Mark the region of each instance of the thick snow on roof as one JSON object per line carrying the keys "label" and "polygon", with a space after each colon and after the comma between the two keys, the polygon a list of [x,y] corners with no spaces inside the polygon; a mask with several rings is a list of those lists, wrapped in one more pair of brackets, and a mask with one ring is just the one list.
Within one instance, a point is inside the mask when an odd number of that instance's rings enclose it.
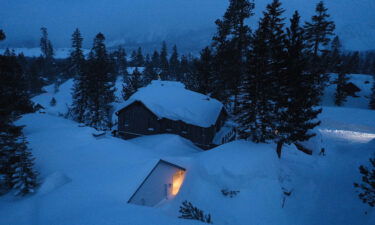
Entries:
{"label": "thick snow on roof", "polygon": [[121,108],[123,108],[137,101],[141,102],[158,117],[163,118],[167,118],[173,120],[180,120],[186,123],[202,127],[209,127],[215,124],[223,106],[219,101],[208,96],[187,90],[183,84],[179,82],[154,80],[148,86],[141,88],[127,100]]}

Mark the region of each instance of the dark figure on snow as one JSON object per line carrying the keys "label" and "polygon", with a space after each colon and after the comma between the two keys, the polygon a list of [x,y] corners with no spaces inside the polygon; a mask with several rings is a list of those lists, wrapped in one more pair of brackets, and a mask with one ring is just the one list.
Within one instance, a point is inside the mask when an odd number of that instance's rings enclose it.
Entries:
{"label": "dark figure on snow", "polygon": [[319,154],[320,155],[325,156],[325,148],[321,148],[321,150]]}

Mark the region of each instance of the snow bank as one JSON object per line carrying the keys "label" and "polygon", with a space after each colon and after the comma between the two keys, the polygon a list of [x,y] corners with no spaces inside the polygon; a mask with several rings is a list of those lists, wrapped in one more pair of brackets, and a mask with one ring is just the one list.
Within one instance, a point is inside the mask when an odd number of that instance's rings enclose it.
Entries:
{"label": "snow bank", "polygon": [[[72,96],[74,80],[70,79],[58,86],[58,87],[53,84],[45,87],[42,89],[46,92],[40,95],[39,95],[32,98],[32,101],[41,105],[45,108],[46,112],[52,115],[64,115],[68,112],[68,108],[72,103]],[[56,98],[56,105],[54,106],[50,105],[52,98]]]}
{"label": "snow bank", "polygon": [[119,110],[137,101],[141,102],[157,116],[161,118],[167,118],[173,120],[180,120],[186,123],[202,127],[209,127],[215,124],[223,106],[220,102],[215,99],[209,97],[186,89],[182,83],[170,81],[160,81],[154,80],[148,86],[141,88],[134,94],[123,104],[117,109]]}
{"label": "snow bank", "polygon": [[70,182],[72,180],[64,174],[60,172],[56,172],[46,177],[44,181],[39,188],[38,193],[39,194],[45,194],[54,190]]}

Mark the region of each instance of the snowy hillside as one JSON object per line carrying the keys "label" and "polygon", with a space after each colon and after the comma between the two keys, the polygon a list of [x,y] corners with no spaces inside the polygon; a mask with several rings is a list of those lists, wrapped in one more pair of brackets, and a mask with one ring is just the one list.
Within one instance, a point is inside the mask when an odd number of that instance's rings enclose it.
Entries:
{"label": "snowy hillside", "polygon": [[[356,85],[361,90],[355,94],[359,97],[354,97],[348,96],[347,101],[343,104],[345,108],[346,107],[359,108],[364,109],[368,109],[369,102],[369,98],[371,94],[371,90],[375,78],[371,75],[357,74],[348,74],[349,81]],[[325,93],[323,100],[323,105],[328,106],[334,106],[334,98],[337,85],[333,82],[337,79],[337,74],[330,74],[330,85],[326,88]]]}
{"label": "snowy hillside", "polygon": [[[13,49],[16,55],[22,53],[27,57],[38,57],[42,55],[42,53],[39,47],[37,48],[11,48],[12,51]],[[71,50],[70,48],[56,48],[54,54],[54,58],[59,59],[64,59],[68,57],[69,57]],[[86,56],[89,52],[89,50],[88,49],[84,49],[83,51]],[[0,49],[0,53],[2,54],[6,49]]]}
{"label": "snowy hillside", "polygon": [[[115,225],[127,224],[138,225],[151,224],[155,225],[174,224],[202,224],[198,221],[178,219],[178,211],[182,201],[188,200],[206,213],[210,213],[214,224],[225,225],[246,225],[250,224],[271,225],[315,225],[352,224],[369,225],[375,224],[375,211],[359,201],[352,183],[360,181],[358,166],[367,163],[369,157],[375,152],[375,111],[365,110],[367,85],[361,86],[364,92],[359,96],[360,103],[350,99],[345,107],[324,106],[320,117],[322,124],[317,131],[319,135],[313,140],[318,149],[323,146],[326,150],[326,156],[319,156],[316,150],[312,156],[306,155],[289,145],[284,148],[282,158],[278,160],[274,144],[255,144],[238,140],[205,152],[194,146],[191,142],[176,135],[161,135],[147,136],[129,140],[124,140],[107,135],[97,138],[93,137],[94,129],[87,127],[81,127],[76,123],[62,117],[71,101],[70,93],[73,81],[69,80],[60,86],[56,94],[53,86],[45,87],[46,92],[32,99],[46,107],[45,113],[26,114],[16,124],[25,125],[24,131],[36,160],[36,169],[40,171],[41,185],[35,194],[22,198],[13,197],[12,193],[0,197],[0,225],[64,225],[68,224]],[[143,207],[126,203],[131,196],[159,159],[163,159],[177,164],[186,168],[187,173],[183,184],[177,196],[155,207]],[[361,84],[369,77],[352,75],[352,81]],[[238,191],[232,198],[222,194],[222,190]],[[56,107],[48,105],[53,96],[57,101]],[[115,85],[121,88],[121,79]],[[330,92],[330,87],[327,92],[326,99]],[[116,93],[120,97],[120,89]],[[119,100],[118,105],[123,103]]]}

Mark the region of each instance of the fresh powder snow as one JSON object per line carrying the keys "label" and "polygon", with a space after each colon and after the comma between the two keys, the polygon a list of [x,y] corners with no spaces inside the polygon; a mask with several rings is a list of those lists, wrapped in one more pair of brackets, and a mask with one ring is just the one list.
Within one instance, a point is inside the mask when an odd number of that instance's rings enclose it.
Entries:
{"label": "fresh powder snow", "polygon": [[[8,194],[0,197],[0,225],[45,225],[88,224],[93,225],[152,224],[156,225],[173,224],[203,224],[197,221],[178,219],[181,203],[186,200],[191,202],[206,213],[210,213],[214,224],[225,225],[269,224],[274,225],[312,225],[353,224],[370,225],[375,224],[375,211],[360,200],[352,183],[361,181],[361,176],[358,170],[359,165],[367,164],[369,157],[375,153],[375,111],[365,109],[368,100],[363,93],[367,93],[369,86],[363,82],[358,99],[360,104],[349,99],[344,107],[336,107],[324,102],[323,113],[318,116],[322,123],[315,131],[319,134],[307,143],[316,147],[311,156],[298,151],[294,146],[285,146],[281,160],[277,158],[274,144],[257,144],[241,140],[229,143],[208,151],[203,151],[184,138],[169,134],[146,136],[128,140],[124,140],[108,135],[98,139],[92,136],[96,129],[82,126],[63,117],[71,101],[72,80],[68,80],[57,88],[50,86],[45,88],[46,93],[34,97],[33,101],[43,105],[46,113],[36,113],[24,115],[16,124],[25,126],[24,131],[36,161],[36,168],[40,173],[40,186],[34,194],[21,198]],[[160,158],[186,168],[186,176],[178,195],[174,198],[162,202],[156,207],[144,207],[125,203],[145,178]],[[151,85],[161,85],[157,89],[163,88],[174,92],[161,93],[166,96],[193,97],[189,101],[213,102],[217,100],[201,100],[202,95],[193,96],[180,84],[173,82],[164,82],[156,81]],[[149,86],[139,90],[149,96],[156,93]],[[222,190],[236,191],[236,195],[232,197],[224,196]],[[321,147],[326,148],[326,157],[318,154]],[[49,103],[53,96],[58,103],[53,107]],[[351,81],[355,82],[361,76],[351,75]],[[184,115],[178,115],[178,120],[190,116]],[[165,102],[165,108],[174,102]],[[169,116],[168,111],[157,109]],[[123,101],[114,106],[124,105]]]}

